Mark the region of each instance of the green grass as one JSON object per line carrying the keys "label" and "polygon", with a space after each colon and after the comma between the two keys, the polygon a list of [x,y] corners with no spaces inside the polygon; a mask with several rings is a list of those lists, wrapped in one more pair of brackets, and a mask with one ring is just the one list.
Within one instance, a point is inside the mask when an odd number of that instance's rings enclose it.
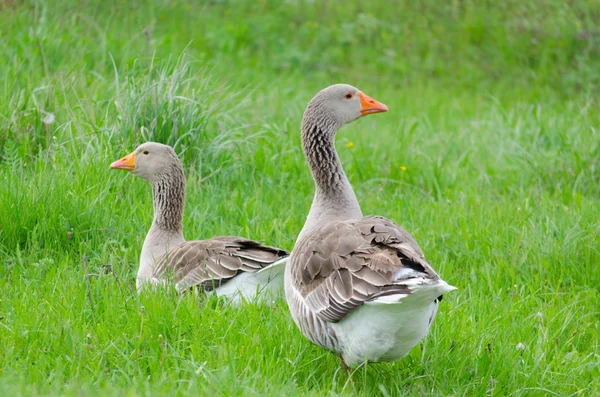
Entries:
{"label": "green grass", "polygon": [[[355,395],[600,395],[600,249],[600,115],[599,111],[600,5],[597,1],[456,2],[347,2],[341,6],[306,1],[212,2],[193,4],[182,0],[57,2],[0,0],[0,395]],[[304,106],[319,89],[336,82],[349,82],[389,106],[390,112],[361,119],[340,131],[336,146],[365,213],[384,215],[400,223],[418,239],[431,264],[458,290],[445,298],[428,340],[399,362],[358,369],[348,379],[334,356],[300,337],[282,300],[273,307],[249,305],[234,310],[216,299],[177,298],[171,290],[139,296],[134,292],[138,255],[152,216],[150,188],[145,182],[107,166],[148,139],[173,144],[183,159],[188,179],[185,234],[188,239],[235,233],[290,249],[309,209],[313,186],[300,149],[299,126]]]}

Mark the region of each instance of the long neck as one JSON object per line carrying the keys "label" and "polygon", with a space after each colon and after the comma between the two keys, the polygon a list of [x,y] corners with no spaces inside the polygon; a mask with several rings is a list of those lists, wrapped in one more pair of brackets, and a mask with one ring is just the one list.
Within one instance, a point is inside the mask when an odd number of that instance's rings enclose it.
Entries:
{"label": "long neck", "polygon": [[170,172],[152,181],[152,189],[154,208],[154,217],[152,225],[145,239],[141,254],[136,284],[138,289],[144,281],[154,278],[154,269],[156,261],[172,248],[185,242],[182,230],[183,215],[185,200],[185,178],[181,165],[175,164]]}
{"label": "long neck", "polygon": [[172,167],[171,172],[152,181],[152,189],[154,208],[154,216],[152,229],[165,233],[182,235],[182,225],[185,200],[185,186],[186,182],[181,166],[177,164]]}
{"label": "long neck", "polygon": [[316,188],[314,199],[304,227],[303,232],[318,226],[326,221],[357,218],[362,217],[361,209],[351,185],[342,167],[334,145],[334,141],[337,125],[323,117],[316,117],[307,112],[304,117],[302,124],[302,144],[305,156],[314,179]]}

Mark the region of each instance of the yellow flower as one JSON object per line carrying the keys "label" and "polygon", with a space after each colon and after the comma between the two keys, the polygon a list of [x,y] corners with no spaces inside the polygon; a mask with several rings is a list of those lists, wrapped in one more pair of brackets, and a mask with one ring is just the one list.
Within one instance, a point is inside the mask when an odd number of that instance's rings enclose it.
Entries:
{"label": "yellow flower", "polygon": [[347,148],[351,148],[350,149],[354,147],[354,145],[352,141],[350,141],[345,145]]}
{"label": "yellow flower", "polygon": [[401,166],[400,167],[401,171],[406,171],[407,169],[407,167],[403,165]]}

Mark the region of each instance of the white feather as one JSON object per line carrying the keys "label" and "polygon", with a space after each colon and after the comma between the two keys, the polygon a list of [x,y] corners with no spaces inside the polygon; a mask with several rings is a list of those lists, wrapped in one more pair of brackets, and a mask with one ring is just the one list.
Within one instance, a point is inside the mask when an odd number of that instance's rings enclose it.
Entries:
{"label": "white feather", "polygon": [[241,303],[242,299],[253,302],[267,298],[271,300],[276,300],[280,295],[283,284],[285,266],[289,257],[286,257],[279,260],[255,273],[244,272],[236,276],[219,287],[214,292],[219,296],[223,296],[230,300],[232,304],[237,305]]}
{"label": "white feather", "polygon": [[437,312],[438,304],[437,297],[443,294],[457,289],[440,280],[433,283],[416,286],[411,294],[399,294],[381,297],[367,302],[338,323],[330,324],[338,338],[344,360],[348,365],[357,365],[366,361],[394,361],[404,356],[427,335],[432,321]]}

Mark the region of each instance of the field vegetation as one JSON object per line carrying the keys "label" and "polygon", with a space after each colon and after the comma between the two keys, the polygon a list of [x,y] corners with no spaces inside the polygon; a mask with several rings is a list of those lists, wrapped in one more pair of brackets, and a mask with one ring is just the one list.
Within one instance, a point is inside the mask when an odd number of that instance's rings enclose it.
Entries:
{"label": "field vegetation", "polygon": [[[159,395],[262,396],[324,395],[557,396],[600,395],[600,103],[600,4],[597,0],[453,1],[309,1],[159,0],[150,2],[106,0],[64,1],[2,0],[0,10],[0,395],[133,396]],[[184,229],[188,240],[223,235],[242,235],[291,250],[310,206],[314,187],[300,147],[299,125],[304,107],[318,90],[337,82],[349,83],[389,106],[390,112],[361,119],[339,132],[336,146],[365,214],[379,214],[395,220],[413,234],[442,278],[459,288],[444,299],[429,338],[400,362],[358,368],[348,378],[335,357],[304,339],[292,322],[285,302],[231,308],[214,298],[177,297],[172,290],[136,295],[135,282],[139,252],[152,216],[151,191],[146,182],[107,167],[148,139],[173,145],[184,162],[188,183]]]}

